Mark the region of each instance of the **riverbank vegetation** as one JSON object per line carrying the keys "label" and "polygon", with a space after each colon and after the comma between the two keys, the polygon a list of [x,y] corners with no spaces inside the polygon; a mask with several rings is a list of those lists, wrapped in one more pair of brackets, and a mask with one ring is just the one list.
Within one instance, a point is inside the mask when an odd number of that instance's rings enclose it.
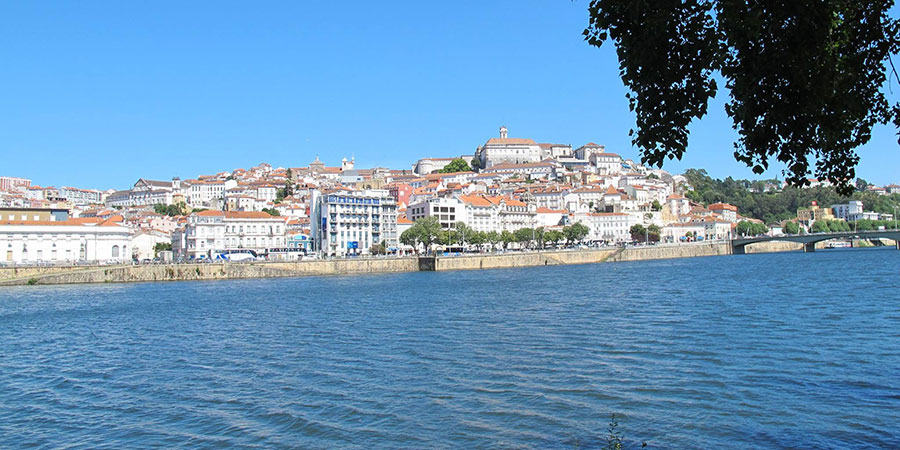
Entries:
{"label": "riverbank vegetation", "polygon": [[[723,202],[737,206],[741,215],[762,220],[768,224],[796,218],[798,208],[808,208],[814,200],[822,207],[845,203],[851,200],[862,201],[865,209],[880,213],[893,214],[896,208],[900,208],[900,194],[880,195],[873,192],[858,189],[848,196],[842,196],[832,187],[819,186],[810,188],[799,188],[788,185],[782,189],[778,180],[752,180],[727,178],[723,180],[710,177],[704,169],[688,169],[684,174],[691,188],[685,192],[685,196],[691,200],[705,204]],[[859,179],[858,187],[863,189],[869,184]]]}
{"label": "riverbank vegetation", "polygon": [[421,245],[426,249],[430,249],[434,245],[453,247],[457,246],[481,248],[486,247],[491,250],[499,247],[505,249],[509,248],[511,244],[516,244],[521,248],[545,248],[548,244],[556,246],[562,244],[573,245],[582,241],[589,232],[588,227],[580,223],[567,226],[560,230],[547,230],[543,227],[531,228],[521,228],[515,231],[490,232],[476,231],[462,222],[456,222],[451,229],[444,229],[438,220],[434,217],[420,218],[408,229],[402,233],[399,239],[401,244],[407,245],[417,248]]}

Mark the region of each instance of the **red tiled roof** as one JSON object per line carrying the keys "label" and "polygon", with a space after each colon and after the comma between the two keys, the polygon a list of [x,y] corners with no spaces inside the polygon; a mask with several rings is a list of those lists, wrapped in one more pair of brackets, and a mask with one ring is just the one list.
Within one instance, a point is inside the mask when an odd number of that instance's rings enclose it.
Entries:
{"label": "red tiled roof", "polygon": [[502,145],[537,145],[535,141],[531,139],[515,138],[490,138],[487,142],[487,144]]}

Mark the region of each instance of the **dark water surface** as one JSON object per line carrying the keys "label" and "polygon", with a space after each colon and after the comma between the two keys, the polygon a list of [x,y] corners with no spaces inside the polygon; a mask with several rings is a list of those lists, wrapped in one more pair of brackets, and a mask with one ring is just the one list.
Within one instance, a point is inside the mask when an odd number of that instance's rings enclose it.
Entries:
{"label": "dark water surface", "polygon": [[900,252],[893,250],[828,250],[812,254],[790,253],[522,269],[234,281],[0,288],[0,448],[63,446],[119,448],[240,446],[255,447],[349,448],[600,448],[610,413],[622,414],[620,426],[630,446],[647,440],[649,448],[900,448]]}

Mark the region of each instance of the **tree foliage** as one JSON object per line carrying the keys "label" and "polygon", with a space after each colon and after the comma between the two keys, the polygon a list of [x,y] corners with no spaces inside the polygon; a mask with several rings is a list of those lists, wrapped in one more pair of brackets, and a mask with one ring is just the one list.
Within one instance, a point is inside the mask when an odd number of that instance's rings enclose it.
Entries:
{"label": "tree foliage", "polygon": [[795,235],[800,233],[800,229],[799,225],[795,222],[790,221],[785,223],[782,230],[784,234]]}
{"label": "tree foliage", "polygon": [[562,241],[566,239],[566,238],[563,232],[556,230],[550,230],[545,233],[544,237],[545,241],[550,242],[554,244],[557,244]]}
{"label": "tree foliage", "polygon": [[448,164],[437,172],[442,173],[451,173],[471,171],[472,170],[468,163],[464,159],[460,158],[454,159]]}
{"label": "tree foliage", "polygon": [[747,221],[741,221],[737,223],[736,230],[737,235],[742,236],[754,236],[766,234],[768,231],[768,227],[762,223]]}
{"label": "tree foliage", "polygon": [[887,78],[885,64],[891,54],[900,50],[900,21],[887,17],[894,0],[781,0],[748,2],[737,0],[593,0],[589,7],[590,22],[584,32],[587,43],[599,47],[610,38],[616,45],[621,78],[628,89],[629,106],[636,116],[636,130],[632,130],[633,144],[640,148],[643,163],[661,166],[666,159],[681,158],[688,144],[689,123],[706,115],[709,100],[717,94],[716,75],[725,79],[730,97],[725,109],[739,135],[734,147],[734,157],[757,173],[765,172],[772,158],[784,164],[787,181],[796,186],[807,186],[809,173],[832,182],[843,195],[852,192],[858,157],[854,149],[870,141],[872,126],[892,120],[900,127],[900,104],[891,107],[881,89]]}
{"label": "tree foliage", "polygon": [[656,224],[652,224],[645,228],[642,224],[635,224],[629,229],[632,240],[645,243],[650,242],[659,242],[661,237],[661,230]]}
{"label": "tree foliage", "polygon": [[159,252],[164,251],[171,251],[172,249],[172,244],[169,242],[156,242],[153,247],[154,251],[154,256],[158,256]]}
{"label": "tree foliage", "polygon": [[826,222],[826,221],[821,220],[819,221],[815,221],[811,227],[811,231],[815,233],[826,233],[830,231],[830,230]]}
{"label": "tree foliage", "polygon": [[527,246],[534,240],[534,230],[530,228],[522,228],[515,231],[514,234],[517,243],[523,244]]}
{"label": "tree foliage", "polygon": [[824,208],[854,200],[862,201],[866,210],[889,214],[894,212],[894,208],[900,207],[900,194],[882,195],[866,191],[857,191],[848,196],[841,195],[832,187],[819,186],[812,188],[800,188],[788,186],[779,191],[775,190],[766,191],[757,184],[781,185],[777,180],[768,180],[756,181],[728,178],[723,180],[710,178],[704,169],[688,169],[684,174],[692,188],[684,194],[693,201],[705,204],[724,202],[737,206],[741,215],[762,220],[767,223],[781,222],[796,217],[798,209],[808,207],[814,201]]}
{"label": "tree foliage", "polygon": [[377,255],[383,255],[387,254],[387,249],[384,243],[375,243],[373,244],[372,244],[369,250],[370,254]]}
{"label": "tree foliage", "polygon": [[443,231],[440,223],[436,217],[431,216],[416,220],[413,225],[402,233],[399,239],[401,243],[414,247],[416,247],[420,244],[424,245],[426,251],[443,236]]}
{"label": "tree foliage", "polygon": [[578,222],[572,225],[564,227],[562,232],[569,243],[579,242],[585,238],[590,231],[588,227],[580,222]]}
{"label": "tree foliage", "polygon": [[161,214],[166,215],[171,217],[174,216],[185,215],[188,213],[186,204],[182,202],[177,203],[169,205],[157,204],[154,205],[154,210],[157,214]]}
{"label": "tree foliage", "polygon": [[499,237],[504,249],[507,249],[510,243],[516,242],[516,236],[512,233],[505,230],[500,233]]}

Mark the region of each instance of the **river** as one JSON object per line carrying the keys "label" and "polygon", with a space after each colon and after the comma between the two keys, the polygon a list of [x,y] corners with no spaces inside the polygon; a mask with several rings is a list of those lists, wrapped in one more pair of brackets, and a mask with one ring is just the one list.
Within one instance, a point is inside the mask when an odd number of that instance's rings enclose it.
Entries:
{"label": "river", "polygon": [[224,281],[12,287],[0,288],[0,446],[120,448],[230,446],[332,448],[598,448],[604,445],[610,414],[616,413],[628,447],[669,448],[900,448],[900,251],[888,249],[839,249],[810,253],[787,253],[511,269]]}

